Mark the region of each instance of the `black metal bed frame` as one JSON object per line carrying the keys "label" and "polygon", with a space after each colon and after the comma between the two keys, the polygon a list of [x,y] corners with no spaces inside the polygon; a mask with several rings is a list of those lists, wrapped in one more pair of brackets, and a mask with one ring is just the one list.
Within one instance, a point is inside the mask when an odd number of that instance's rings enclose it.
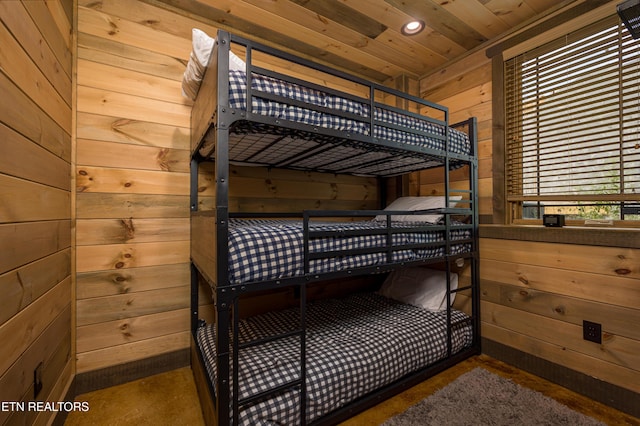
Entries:
{"label": "black metal bed frame", "polygon": [[[447,302],[448,357],[359,399],[312,423],[331,424],[345,419],[443,370],[480,351],[479,316],[478,202],[477,150],[476,121],[472,119],[452,126],[466,127],[472,142],[472,151],[469,155],[449,152],[448,110],[444,107],[303,59],[220,30],[213,53],[214,57],[208,72],[215,71],[217,100],[215,111],[204,127],[192,117],[191,214],[198,214],[198,165],[205,161],[215,161],[215,219],[217,276],[206,276],[192,257],[191,270],[191,325],[194,342],[199,323],[198,292],[201,277],[211,286],[216,312],[217,384],[207,379],[209,396],[214,398],[216,424],[238,424],[240,407],[254,400],[292,388],[299,389],[301,403],[300,412],[301,424],[306,424],[305,345],[306,291],[308,284],[325,280],[387,272],[410,265],[444,263],[447,277],[447,301],[454,292],[470,290],[472,299],[473,346],[453,355],[451,348],[451,304]],[[429,230],[442,230],[446,236],[444,242],[423,244],[419,248],[437,245],[444,247],[444,255],[433,258],[396,262],[392,261],[392,252],[406,247],[391,245],[391,238],[394,232],[407,232],[407,228],[396,229],[391,226],[391,216],[397,214],[427,214],[435,211],[407,212],[393,212],[380,210],[316,211],[271,214],[229,212],[229,148],[234,132],[260,132],[277,129],[282,137],[269,140],[263,149],[272,149],[290,136],[318,142],[318,147],[301,152],[300,157],[311,156],[323,150],[340,152],[341,147],[361,147],[370,152],[390,152],[393,156],[381,162],[379,177],[425,169],[420,165],[437,163],[443,169],[446,207],[437,211],[445,215],[444,224],[439,227],[429,226]],[[252,217],[301,218],[304,226],[304,275],[274,280],[234,284],[228,281],[228,225],[230,219]],[[386,252],[388,263],[321,274],[310,274],[309,264],[314,258],[336,254],[310,254],[308,241],[328,235],[310,230],[310,224],[314,219],[332,217],[361,218],[386,214],[386,227],[379,232],[387,236],[387,247],[377,250]],[[233,356],[245,347],[298,334],[301,343],[300,378],[245,400],[239,400],[238,356]],[[245,111],[229,108],[229,51],[232,42],[246,48],[247,80],[245,105],[251,106],[253,97],[265,98],[291,105],[333,114],[349,119],[367,121],[370,131],[368,135],[356,134],[299,123],[252,113],[249,106]],[[255,291],[293,286],[300,295],[300,324],[298,329],[286,334],[242,345],[238,343],[239,297]],[[255,73],[268,76],[348,98],[369,105],[369,117],[337,112],[291,99],[251,90],[251,76]],[[424,134],[418,130],[376,121],[373,110],[380,107],[445,126],[444,151],[402,144],[373,136],[374,125],[380,125],[416,134]],[[369,87],[369,99],[337,91],[252,65],[252,54],[257,51]],[[375,102],[377,90],[443,113],[444,119],[438,120]],[[471,284],[455,290],[450,289],[451,263],[460,258],[469,259],[471,267]],[[452,191],[449,182],[449,171],[464,164],[469,167],[469,190]],[[451,241],[452,218],[455,214],[469,217],[471,223],[461,226],[471,230],[471,239]],[[469,199],[460,201],[468,208],[449,208],[450,192],[467,193]],[[393,170],[385,169],[385,161],[392,163],[397,157],[409,159],[409,166]],[[450,254],[451,244],[467,243],[471,249],[461,254]],[[194,359],[204,366],[204,357],[196,343]],[[295,157],[289,157],[283,163],[289,168],[298,169]],[[315,171],[345,173],[349,170],[332,170],[330,164]],[[363,250],[354,250],[348,254],[361,254]],[[205,150],[206,140],[214,142]]]}

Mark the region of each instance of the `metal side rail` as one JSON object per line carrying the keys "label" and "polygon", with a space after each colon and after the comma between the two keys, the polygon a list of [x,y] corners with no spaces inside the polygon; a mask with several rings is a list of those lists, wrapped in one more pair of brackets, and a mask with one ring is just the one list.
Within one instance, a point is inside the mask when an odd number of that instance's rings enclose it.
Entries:
{"label": "metal side rail", "polygon": [[[306,307],[306,285],[300,285],[300,313],[299,328],[246,342],[239,343],[239,298],[234,299],[233,322],[233,382],[232,417],[234,426],[239,424],[240,407],[277,395],[293,388],[299,388],[300,398],[300,425],[306,425]],[[300,365],[298,378],[244,398],[240,398],[239,369],[240,351],[290,337],[299,336],[300,346]]]}

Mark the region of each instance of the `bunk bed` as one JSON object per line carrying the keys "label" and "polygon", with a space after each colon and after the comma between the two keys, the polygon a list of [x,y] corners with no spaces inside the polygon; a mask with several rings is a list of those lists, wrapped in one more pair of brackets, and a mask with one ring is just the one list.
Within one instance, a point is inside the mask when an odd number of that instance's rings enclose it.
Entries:
{"label": "bunk bed", "polygon": [[[474,119],[450,127],[447,108],[220,30],[214,40],[194,29],[194,49],[183,80],[183,92],[194,100],[191,122],[191,207],[192,365],[207,424],[334,424],[480,351],[479,335],[477,151]],[[430,167],[443,170],[444,190],[440,197],[403,197],[376,210],[309,210],[282,213],[229,211],[230,171],[231,164],[375,177],[381,181]],[[245,295],[293,287],[299,301],[296,306],[241,319],[239,300]],[[377,276],[383,287],[375,291],[359,292],[339,298],[313,300],[307,297],[308,286],[361,276]],[[437,283],[436,305],[425,307],[411,278],[421,277],[428,267]],[[202,164],[213,162],[214,205],[205,207],[199,196]],[[300,70],[312,70],[337,79],[358,90],[344,90],[300,77]],[[468,183],[463,189],[449,187],[449,173],[466,167]],[[208,323],[201,318],[202,297],[211,297],[214,314]],[[457,293],[468,298],[466,313],[452,307]],[[275,72],[268,62],[287,63],[290,73]],[[456,266],[464,264],[470,272],[464,283],[458,277]],[[432,282],[427,292],[435,291]]]}

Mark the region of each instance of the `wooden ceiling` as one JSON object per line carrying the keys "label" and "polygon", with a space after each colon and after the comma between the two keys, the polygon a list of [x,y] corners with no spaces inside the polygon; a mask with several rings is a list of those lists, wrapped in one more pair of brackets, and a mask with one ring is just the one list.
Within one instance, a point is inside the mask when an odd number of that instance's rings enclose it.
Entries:
{"label": "wooden ceiling", "polygon": [[[403,74],[413,77],[426,75],[444,64],[530,20],[536,16],[573,2],[554,0],[154,0],[169,8],[216,27],[229,30],[249,38],[285,49],[380,82]],[[424,20],[426,29],[417,35],[406,36],[401,33],[401,26],[412,19]]]}

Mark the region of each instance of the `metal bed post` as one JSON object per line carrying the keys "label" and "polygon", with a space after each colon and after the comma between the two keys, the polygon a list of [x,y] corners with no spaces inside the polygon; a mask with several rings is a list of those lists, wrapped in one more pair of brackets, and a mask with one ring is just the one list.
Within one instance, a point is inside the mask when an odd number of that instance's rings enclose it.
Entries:
{"label": "metal bed post", "polygon": [[[228,33],[219,33],[218,42],[218,82],[215,138],[215,217],[216,239],[216,298],[215,302],[216,308],[217,368],[217,408],[218,424],[228,424],[230,416],[229,410],[230,396],[230,355],[237,357],[236,353],[231,354],[229,334],[230,326],[233,330],[233,341],[236,342],[238,330],[230,321],[229,314],[237,315],[237,310],[230,311],[230,305],[233,301],[233,296],[228,290],[229,285],[228,272],[228,207],[229,163],[228,158],[229,127],[232,121],[228,111],[229,99],[229,84],[228,80],[229,66],[230,37]],[[234,415],[238,406],[234,406]],[[237,370],[232,374],[237,377]]]}
{"label": "metal bed post", "polygon": [[[446,266],[445,270],[446,282],[446,331],[447,357],[450,357],[452,352],[452,327],[451,304],[451,218],[448,212],[444,214],[445,228],[445,249],[444,257]],[[445,210],[449,210],[450,206],[450,159],[450,135],[448,109],[445,109],[444,113],[445,131],[445,154],[443,171],[444,175],[444,184]]]}
{"label": "metal bed post", "polygon": [[301,382],[300,387],[300,425],[305,426],[307,423],[307,406],[306,401],[307,397],[306,380],[306,331],[307,289],[306,284],[300,284],[300,342],[301,346],[300,355],[300,378]]}
{"label": "metal bed post", "polygon": [[472,117],[469,121],[469,135],[472,142],[472,160],[470,163],[471,171],[470,176],[472,195],[472,205],[473,209],[472,214],[472,222],[473,226],[472,233],[473,240],[472,245],[472,262],[471,266],[472,294],[472,328],[474,333],[473,340],[479,354],[481,350],[480,321],[480,270],[479,266],[480,262],[479,255],[479,191],[478,162],[477,158],[478,152],[477,121],[477,117]]}
{"label": "metal bed post", "polygon": [[[198,300],[199,281],[197,268],[191,261],[190,268],[191,298],[191,331],[195,339],[199,319]],[[198,209],[198,194],[197,190],[198,184],[198,166],[199,162],[193,157],[190,162],[190,210],[193,215]],[[191,234],[190,239],[194,237]]]}

